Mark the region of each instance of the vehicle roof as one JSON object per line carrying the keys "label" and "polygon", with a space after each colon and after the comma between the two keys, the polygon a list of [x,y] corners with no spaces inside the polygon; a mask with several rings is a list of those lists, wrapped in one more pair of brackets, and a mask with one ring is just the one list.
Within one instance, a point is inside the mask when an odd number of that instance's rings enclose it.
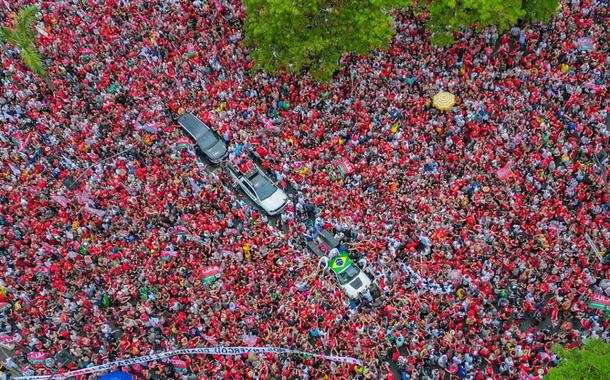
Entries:
{"label": "vehicle roof", "polygon": [[194,115],[190,113],[185,113],[178,118],[178,123],[198,138],[211,131],[210,128]]}
{"label": "vehicle roof", "polygon": [[255,174],[248,178],[250,182],[255,189],[261,187],[266,184],[270,183],[270,181],[262,175],[260,173],[256,172]]}
{"label": "vehicle roof", "polygon": [[358,275],[357,277],[347,284],[348,285],[352,287],[353,289],[357,290],[364,284]]}

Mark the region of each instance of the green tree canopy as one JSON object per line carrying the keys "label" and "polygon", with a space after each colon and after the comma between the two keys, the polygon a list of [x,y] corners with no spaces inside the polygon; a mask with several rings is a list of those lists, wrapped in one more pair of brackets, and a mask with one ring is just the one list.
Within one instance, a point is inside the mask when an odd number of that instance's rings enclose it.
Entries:
{"label": "green tree canopy", "polygon": [[327,79],[339,68],[339,61],[343,53],[365,54],[374,49],[380,49],[387,46],[394,32],[393,27],[394,21],[391,13],[392,7],[407,6],[411,0],[249,0],[244,0],[247,15],[245,24],[246,42],[255,47],[252,56],[258,68],[263,68],[270,73],[284,68],[289,72],[298,72],[305,69],[316,78]]}
{"label": "green tree canopy", "polygon": [[33,27],[35,20],[35,16],[38,11],[37,6],[30,6],[20,10],[16,18],[13,23],[13,27],[9,29],[7,26],[0,27],[0,39],[19,48],[21,52],[21,56],[23,61],[34,73],[43,77],[47,77],[47,73],[42,62],[41,56],[35,44],[35,40],[37,35]]}
{"label": "green tree canopy", "polygon": [[[254,48],[252,55],[257,67],[273,73],[283,69],[293,73],[304,69],[317,79],[327,79],[338,69],[341,55],[345,53],[366,54],[372,50],[385,48],[394,34],[392,9],[411,6],[412,0],[243,0],[247,13],[245,25],[246,43]],[[428,15],[428,26],[433,44],[446,45],[454,41],[453,33],[464,27],[475,26],[480,29],[494,25],[501,33],[520,20],[537,21],[548,20],[558,8],[560,0],[418,0],[412,6],[418,11]]]}
{"label": "green tree canopy", "polygon": [[600,339],[590,339],[585,341],[582,347],[568,350],[556,345],[553,349],[558,355],[560,359],[559,365],[555,368],[551,369],[544,379],[547,380],[604,380],[610,378],[610,344]]}
{"label": "green tree canopy", "polygon": [[559,10],[560,6],[559,0],[522,0],[522,8],[525,13],[523,17],[527,20],[532,21],[549,21],[554,14]]}
{"label": "green tree canopy", "polygon": [[547,21],[558,10],[559,0],[433,0],[428,4],[429,20],[427,26],[431,33],[431,42],[440,45],[450,44],[454,41],[453,33],[463,27],[475,26],[480,29],[492,26],[496,27],[501,33],[520,20],[537,21]]}

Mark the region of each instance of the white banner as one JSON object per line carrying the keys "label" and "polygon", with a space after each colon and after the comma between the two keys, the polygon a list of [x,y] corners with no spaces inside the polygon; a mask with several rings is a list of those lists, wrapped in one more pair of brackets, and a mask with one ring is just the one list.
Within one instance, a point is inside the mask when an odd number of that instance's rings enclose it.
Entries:
{"label": "white banner", "polygon": [[246,353],[262,353],[307,355],[336,362],[361,365],[360,359],[349,357],[316,354],[303,351],[276,347],[207,347],[205,348],[193,348],[169,351],[140,357],[120,360],[101,365],[68,372],[63,374],[40,376],[31,376],[15,377],[14,380],[56,380],[95,373],[104,372],[119,367],[135,365],[163,359],[167,359],[179,355],[227,355],[231,356],[240,355]]}

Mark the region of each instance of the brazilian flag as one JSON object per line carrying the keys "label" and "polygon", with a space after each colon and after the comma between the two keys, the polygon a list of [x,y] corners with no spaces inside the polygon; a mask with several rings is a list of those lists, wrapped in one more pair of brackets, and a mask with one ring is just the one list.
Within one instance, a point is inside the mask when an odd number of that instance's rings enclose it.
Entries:
{"label": "brazilian flag", "polygon": [[346,252],[343,252],[333,258],[330,264],[331,269],[336,273],[340,273],[341,272],[348,267],[351,266],[351,260]]}

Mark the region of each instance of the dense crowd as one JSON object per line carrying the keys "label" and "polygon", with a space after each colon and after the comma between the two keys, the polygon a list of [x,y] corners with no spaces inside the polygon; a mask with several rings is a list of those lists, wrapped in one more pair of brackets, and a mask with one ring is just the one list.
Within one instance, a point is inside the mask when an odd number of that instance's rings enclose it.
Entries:
{"label": "dense crowd", "polygon": [[[540,379],[557,360],[550,347],[557,342],[573,348],[585,337],[610,338],[607,315],[586,306],[593,293],[610,295],[609,266],[602,253],[610,244],[609,200],[605,181],[610,133],[604,124],[608,111],[608,2],[567,1],[550,24],[516,26],[506,33],[464,31],[450,48],[431,47],[422,18],[398,12],[395,35],[388,50],[375,52],[369,57],[344,56],[344,69],[326,84],[305,77],[249,71],[253,64],[242,44],[244,11],[239,0],[197,1],[5,1],[0,8],[0,20],[9,24],[17,10],[29,4],[39,5],[38,41],[54,90],[22,64],[18,50],[6,44],[0,58],[0,166],[0,333],[16,340],[1,372],[49,374],[175,348],[254,345],[283,347],[360,358],[362,366],[340,364],[304,356],[183,356],[189,374],[177,374],[173,364],[164,360],[122,369],[142,380],[192,376],[202,379],[345,379],[357,377],[376,379],[441,379],[448,374],[467,379]],[[280,186],[294,188],[289,205],[276,226],[229,188],[222,170],[211,172],[183,142],[175,116],[191,111],[218,131],[235,150],[257,155]],[[342,234],[349,248],[367,261],[387,301],[375,307],[351,303],[303,245],[302,238],[310,227],[308,214],[327,228]],[[444,89],[459,99],[450,111],[433,108],[430,97]],[[221,266],[223,275],[212,284],[202,282],[206,267]],[[355,173],[343,176],[335,169],[339,159],[351,162]],[[43,352],[50,360],[39,364],[28,362],[29,352]],[[578,46],[583,37],[593,41],[593,49]]]}

